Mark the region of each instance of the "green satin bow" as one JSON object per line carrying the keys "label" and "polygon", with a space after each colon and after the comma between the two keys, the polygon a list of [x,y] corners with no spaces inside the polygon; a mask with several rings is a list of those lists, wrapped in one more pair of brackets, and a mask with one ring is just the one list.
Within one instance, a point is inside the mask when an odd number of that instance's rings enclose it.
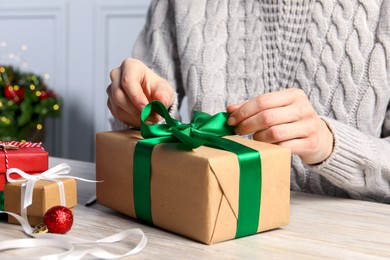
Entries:
{"label": "green satin bow", "polygon": [[[252,234],[257,233],[260,212],[261,190],[261,159],[258,151],[233,141],[220,137],[234,134],[233,128],[227,124],[228,113],[219,113],[213,116],[199,111],[195,111],[192,119],[189,124],[182,123],[172,118],[163,104],[157,101],[152,101],[141,111],[141,133],[144,138],[137,143],[134,154],[133,184],[134,204],[137,218],[141,219],[152,224],[150,183],[151,165],[150,165],[153,148],[156,144],[165,143],[180,142],[184,143],[187,147],[193,149],[203,145],[232,152],[237,155],[240,169],[239,198],[239,205],[236,237],[240,237]],[[153,111],[165,118],[166,124],[147,124],[145,121]]]}

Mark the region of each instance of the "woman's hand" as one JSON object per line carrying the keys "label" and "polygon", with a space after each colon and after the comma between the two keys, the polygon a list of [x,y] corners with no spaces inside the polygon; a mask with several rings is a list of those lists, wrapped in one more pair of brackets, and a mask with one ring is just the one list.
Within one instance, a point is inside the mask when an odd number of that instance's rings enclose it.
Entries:
{"label": "woman's hand", "polygon": [[325,122],[317,114],[304,92],[299,89],[288,89],[280,91],[264,94],[243,103],[230,106],[226,110],[231,113],[228,122],[231,125],[236,126],[235,130],[237,134],[242,135],[254,133],[253,138],[256,140],[271,143],[290,148],[294,154],[299,155],[303,162],[307,164],[314,164],[322,162],[329,157],[333,149],[333,135]]}
{"label": "woman's hand", "polygon": [[[114,117],[127,124],[133,126],[140,126],[140,113],[145,105],[154,100],[159,100],[168,108],[174,103],[175,93],[173,89],[166,80],[156,74],[142,62],[138,60],[129,58],[123,61],[120,67],[113,69],[110,74],[111,83],[106,89],[108,96],[107,105]],[[152,122],[156,122],[160,119],[156,114],[149,118]]]}

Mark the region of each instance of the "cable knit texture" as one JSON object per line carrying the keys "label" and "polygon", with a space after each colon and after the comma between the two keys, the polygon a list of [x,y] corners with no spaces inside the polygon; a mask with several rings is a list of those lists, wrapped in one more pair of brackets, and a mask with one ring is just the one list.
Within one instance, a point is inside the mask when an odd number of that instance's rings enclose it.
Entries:
{"label": "cable knit texture", "polygon": [[178,94],[179,103],[187,95],[190,113],[194,108],[213,114],[225,110],[228,104],[238,103],[263,93],[294,87],[304,90],[319,115],[327,122],[335,137],[334,151],[326,161],[316,166],[304,165],[297,156],[292,156],[291,189],[308,192],[390,203],[390,116],[389,107],[390,89],[389,85],[390,9],[389,0],[198,0],[157,0],[152,2],[145,27],[134,48],[134,57],[141,59],[157,73],[168,79]]}

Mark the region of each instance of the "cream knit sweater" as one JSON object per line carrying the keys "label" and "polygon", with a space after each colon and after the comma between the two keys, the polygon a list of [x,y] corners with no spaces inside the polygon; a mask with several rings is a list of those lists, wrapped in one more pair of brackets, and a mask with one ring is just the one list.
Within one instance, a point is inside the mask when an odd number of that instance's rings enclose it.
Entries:
{"label": "cream knit sweater", "polygon": [[390,203],[390,113],[388,109],[390,94],[389,78],[390,74],[390,0],[170,0],[157,0],[152,2],[145,27],[134,48],[134,57],[141,59],[157,73],[168,80],[177,91],[179,103],[187,96],[189,110],[197,109],[213,114],[225,110],[228,104],[238,103],[263,93],[294,87],[304,90],[319,115],[327,122],[334,134],[335,140],[334,150],[330,157],[320,165],[312,166],[304,165],[297,156],[293,156],[291,183],[292,190]]}

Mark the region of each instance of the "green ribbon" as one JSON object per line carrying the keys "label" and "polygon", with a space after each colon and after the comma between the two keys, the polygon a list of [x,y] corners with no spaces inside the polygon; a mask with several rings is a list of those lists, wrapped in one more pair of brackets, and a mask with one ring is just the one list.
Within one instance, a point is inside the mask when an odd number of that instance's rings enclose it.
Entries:
{"label": "green ribbon", "polygon": [[4,209],[4,192],[2,191],[0,191],[0,211],[3,211]]}
{"label": "green ribbon", "polygon": [[[163,104],[157,101],[153,101],[144,107],[141,113],[141,134],[144,139],[137,142],[134,154],[133,177],[133,185],[134,205],[137,218],[147,222],[153,224],[151,208],[151,195],[150,190],[151,168],[151,157],[154,146],[161,143],[173,143],[182,142],[191,150],[203,145],[232,152],[237,155],[240,170],[239,185],[239,199],[238,216],[236,238],[252,234],[257,233],[260,212],[261,190],[262,181],[261,174],[261,159],[258,151],[233,141],[220,137],[234,134],[233,128],[227,124],[228,113],[223,112],[212,116],[208,114],[198,111],[194,111],[193,118],[189,124],[182,123],[172,118]],[[166,124],[147,124],[146,120],[153,111],[157,113],[165,119]]]}

